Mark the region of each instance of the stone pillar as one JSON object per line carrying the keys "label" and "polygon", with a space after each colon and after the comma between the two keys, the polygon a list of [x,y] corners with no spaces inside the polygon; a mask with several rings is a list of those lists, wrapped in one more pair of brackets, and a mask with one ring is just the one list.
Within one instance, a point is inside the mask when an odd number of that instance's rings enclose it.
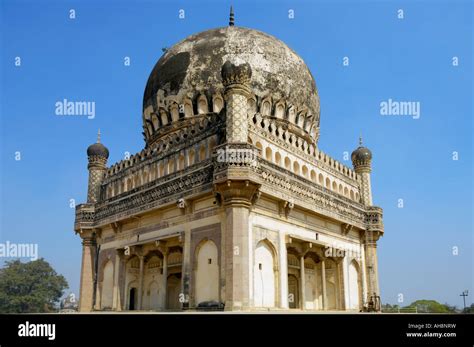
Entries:
{"label": "stone pillar", "polygon": [[280,274],[280,307],[284,309],[289,309],[288,275],[287,252],[285,238],[285,234],[280,232],[280,240],[279,255],[281,267]]}
{"label": "stone pillar", "polygon": [[121,266],[123,261],[124,253],[123,249],[117,249],[115,254],[114,275],[113,300],[113,310],[120,311],[122,310],[121,294],[120,290],[121,290],[119,281],[120,277]]}
{"label": "stone pillar", "polygon": [[167,287],[168,267],[168,251],[169,250],[166,249],[162,250],[163,258],[163,278],[162,289],[163,297],[164,309],[168,309],[167,296]]}
{"label": "stone pillar", "polygon": [[323,306],[323,310],[327,310],[327,300],[326,281],[325,260],[323,260],[325,259],[321,260],[321,271],[322,277],[321,275],[322,287],[322,296]]}
{"label": "stone pillar", "polygon": [[336,272],[337,286],[338,290],[337,295],[338,302],[337,303],[337,309],[342,310],[346,309],[345,308],[345,290],[344,269],[344,259],[346,258],[339,258],[336,262]]}
{"label": "stone pillar", "polygon": [[95,262],[95,257],[96,241],[93,235],[89,234],[89,235],[83,237],[82,243],[83,247],[82,252],[81,277],[80,282],[79,312],[88,312],[92,311],[93,307],[94,284]]}
{"label": "stone pillar", "polygon": [[248,181],[227,181],[227,182],[216,184],[215,188],[222,197],[225,210],[225,217],[226,221],[224,242],[225,242],[225,299],[225,310],[240,310],[250,308],[250,260],[249,243],[250,239],[249,220],[249,209],[252,203],[253,197],[258,191],[259,185]]}
{"label": "stone pillar", "polygon": [[139,255],[140,264],[139,271],[139,277],[138,296],[138,303],[137,308],[138,310],[142,310],[143,290],[144,270],[144,257],[143,255]]}
{"label": "stone pillar", "polygon": [[190,250],[191,246],[191,233],[188,228],[181,237],[184,238],[183,243],[183,252],[182,275],[182,279],[181,284],[182,286],[181,293],[183,293],[185,299],[182,305],[182,309],[188,309],[190,305],[190,282],[191,260],[191,254]]}
{"label": "stone pillar", "polygon": [[[227,178],[215,183],[214,188],[222,198],[223,205],[225,210],[226,220],[224,240],[225,246],[225,310],[242,310],[250,307],[250,269],[251,263],[250,248],[249,211],[254,197],[260,185],[244,178],[249,174],[244,167],[243,171],[232,178],[233,173],[227,172]],[[248,139],[247,101],[250,95],[249,85],[252,73],[251,66],[247,63],[236,66],[227,60],[222,67],[221,72],[222,82],[225,88],[226,118],[226,145],[246,144]]]}
{"label": "stone pillar", "polygon": [[366,231],[365,236],[365,261],[366,265],[367,287],[368,300],[369,302],[371,297],[380,296],[378,276],[377,244],[377,241],[380,236],[379,232]]}
{"label": "stone pillar", "polygon": [[301,255],[300,260],[300,278],[301,276],[300,282],[301,286],[300,284],[300,307],[303,311],[305,308],[305,279],[305,274],[304,259],[304,255]]}

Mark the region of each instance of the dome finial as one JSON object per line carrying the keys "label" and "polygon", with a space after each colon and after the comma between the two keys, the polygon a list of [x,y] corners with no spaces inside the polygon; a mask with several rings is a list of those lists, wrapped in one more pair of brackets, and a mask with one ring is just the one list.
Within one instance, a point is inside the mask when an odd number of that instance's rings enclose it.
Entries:
{"label": "dome finial", "polygon": [[97,139],[97,143],[100,143],[100,137],[101,133],[100,132],[100,127],[98,130]]}
{"label": "dome finial", "polygon": [[233,7],[231,4],[230,11],[229,22],[229,26],[234,26],[234,12]]}
{"label": "dome finial", "polygon": [[362,134],[360,134],[359,139],[359,146],[362,146],[363,145]]}

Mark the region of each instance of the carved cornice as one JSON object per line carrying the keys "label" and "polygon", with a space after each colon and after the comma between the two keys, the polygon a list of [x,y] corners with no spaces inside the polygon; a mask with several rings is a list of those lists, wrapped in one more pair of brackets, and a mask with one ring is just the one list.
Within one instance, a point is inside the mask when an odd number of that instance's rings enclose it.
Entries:
{"label": "carved cornice", "polygon": [[[246,206],[251,206],[262,192],[280,201],[288,202],[283,208],[283,213],[288,216],[290,205],[298,206],[341,222],[346,224],[345,231],[350,230],[351,226],[372,232],[383,233],[382,209],[371,206],[367,207],[359,203],[333,192],[257,156],[248,161],[231,161],[219,162],[215,154],[213,158],[187,168],[136,188],[130,191],[94,205],[90,204],[77,205],[75,231],[95,228],[131,217],[144,212],[159,208],[167,204],[175,204],[180,199],[186,199],[191,196],[214,191],[217,200],[224,205],[231,203],[240,203]],[[252,153],[257,148],[247,144],[234,144],[232,148],[248,149]],[[223,148],[219,145],[216,149]]]}
{"label": "carved cornice", "polygon": [[94,211],[88,210],[84,210],[83,205],[78,205],[76,211],[76,218],[75,229],[78,230],[85,226],[89,227],[102,225],[116,222],[143,212],[157,208],[170,203],[174,203],[184,195],[188,196],[206,191],[211,191],[212,187],[212,167],[209,159],[184,171],[166,176],[161,179],[139,187],[131,191],[126,194],[120,195],[109,200],[97,204]]}

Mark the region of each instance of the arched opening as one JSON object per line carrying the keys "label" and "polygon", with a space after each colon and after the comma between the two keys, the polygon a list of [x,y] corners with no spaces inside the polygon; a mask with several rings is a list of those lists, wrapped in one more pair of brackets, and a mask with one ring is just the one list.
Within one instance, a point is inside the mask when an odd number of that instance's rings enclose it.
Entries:
{"label": "arched opening", "polygon": [[[126,305],[126,309],[130,310],[134,310],[138,309],[137,304],[138,306],[138,292],[137,287],[138,289],[139,275],[139,271],[140,261],[137,256],[132,256],[127,262],[125,268],[125,289],[126,297],[125,301]],[[132,287],[134,289],[132,292]]]}
{"label": "arched opening", "polygon": [[137,302],[137,291],[136,287],[130,287],[129,291],[129,295],[128,309],[131,310],[136,310],[137,308],[136,304]]}
{"label": "arched opening", "polygon": [[200,95],[198,98],[198,105],[197,110],[198,108],[198,114],[203,114],[208,113],[208,110],[207,99],[204,95]]}
{"label": "arched opening", "polygon": [[172,274],[168,276],[167,285],[167,308],[173,310],[178,310],[182,307],[179,300],[179,296],[181,291],[181,273],[177,273],[179,274]]}
{"label": "arched opening", "polygon": [[288,275],[288,301],[289,307],[290,309],[294,309],[298,308],[299,298],[299,291],[298,280],[296,276],[294,275]]}
{"label": "arched opening", "polygon": [[285,168],[288,170],[292,169],[291,168],[291,162],[289,158],[287,157],[286,156],[284,161],[285,163]]}
{"label": "arched opening", "polygon": [[254,307],[275,307],[276,292],[275,281],[275,266],[274,253],[270,245],[266,241],[262,241],[257,244],[255,251],[254,268]]}
{"label": "arched opening", "polygon": [[178,170],[183,170],[185,167],[185,160],[184,155],[181,154],[179,157],[178,162]]}
{"label": "arched opening", "polygon": [[276,152],[275,155],[275,162],[276,164],[281,166],[281,154],[278,152]]}
{"label": "arched opening", "polygon": [[200,161],[204,161],[206,158],[206,150],[204,145],[202,145],[200,146],[199,155],[199,159]]}
{"label": "arched opening", "polygon": [[325,185],[324,184],[324,178],[322,174],[320,173],[318,176],[318,181],[321,186]]}
{"label": "arched opening", "polygon": [[316,264],[314,260],[310,257],[306,258],[304,262],[305,268],[305,303],[304,308],[306,309],[313,310],[317,308],[317,302],[316,304],[317,296],[316,290],[317,286],[317,281]]}
{"label": "arched opening", "polygon": [[278,118],[283,119],[285,113],[285,109],[283,105],[282,104],[278,104],[275,109],[275,116]]}
{"label": "arched opening", "polygon": [[343,188],[342,184],[339,184],[338,190],[339,194],[343,194]]}
{"label": "arched opening", "polygon": [[143,283],[145,290],[143,300],[143,309],[148,310],[159,310],[164,308],[164,302],[162,292],[162,285],[164,280],[161,271],[162,265],[162,261],[156,252],[151,252],[153,253],[146,256],[147,260],[146,262]]}
{"label": "arched opening", "polygon": [[256,142],[256,147],[262,152],[263,151],[263,147],[261,143],[260,142]]}
{"label": "arched opening", "polygon": [[350,197],[353,201],[355,199],[354,192],[353,190],[350,190]]}
{"label": "arched opening", "polygon": [[134,188],[139,187],[140,185],[140,176],[137,172],[137,174],[135,174],[134,179]]}
{"label": "arched opening", "polygon": [[101,309],[111,309],[113,304],[113,283],[114,267],[112,261],[108,260],[106,264],[103,269],[103,279],[102,283],[101,304]]}
{"label": "arched opening", "polygon": [[348,197],[349,195],[349,191],[347,187],[344,187],[344,196]]}
{"label": "arched opening", "polygon": [[337,310],[337,297],[338,293],[337,288],[337,278],[336,265],[334,261],[328,258],[325,262],[326,281],[327,309],[330,310]]}
{"label": "arched opening", "polygon": [[309,178],[308,173],[308,169],[306,165],[303,165],[302,168],[302,174],[305,178]]}
{"label": "arched opening", "polygon": [[195,160],[195,153],[194,149],[191,149],[188,153],[188,165],[190,166],[194,164]]}
{"label": "arched opening", "polygon": [[329,178],[327,176],[326,178],[326,182],[325,182],[327,190],[328,189],[332,188],[331,187],[331,182]]}
{"label": "arched opening", "polygon": [[271,111],[271,107],[270,102],[266,101],[265,100],[262,104],[261,110],[261,114],[264,116],[269,116]]}
{"label": "arched opening", "polygon": [[174,172],[175,166],[175,160],[173,159],[169,159],[168,164],[168,174],[170,174]]}
{"label": "arched opening", "polygon": [[219,302],[219,276],[218,253],[217,247],[213,241],[207,240],[198,246],[196,259],[197,263],[197,267],[195,273],[196,278],[195,281],[195,300],[197,306],[200,302],[212,301]]}
{"label": "arched opening", "polygon": [[316,172],[313,170],[311,170],[310,176],[311,174],[311,179],[315,184],[317,180],[316,176]]}
{"label": "arched opening", "polygon": [[349,265],[348,275],[349,291],[349,309],[355,310],[359,310],[362,296],[359,266],[354,259]]}
{"label": "arched opening", "polygon": [[274,161],[272,159],[272,151],[270,147],[267,147],[265,151],[265,156],[266,160],[270,161],[270,162]]}
{"label": "arched opening", "polygon": [[298,175],[300,174],[300,166],[298,162],[296,160],[293,164],[293,172]]}
{"label": "arched opening", "polygon": [[288,304],[290,309],[295,309],[300,308],[300,304],[299,300],[300,294],[299,284],[300,268],[300,262],[297,256],[291,252],[287,254],[288,278]]}
{"label": "arched opening", "polygon": [[164,175],[164,166],[163,162],[160,162],[158,172],[158,177],[163,177]]}

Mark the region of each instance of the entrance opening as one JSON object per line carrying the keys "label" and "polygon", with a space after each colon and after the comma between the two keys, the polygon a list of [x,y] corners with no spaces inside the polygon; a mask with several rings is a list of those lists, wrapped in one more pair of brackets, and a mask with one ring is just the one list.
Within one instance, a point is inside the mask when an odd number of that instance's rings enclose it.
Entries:
{"label": "entrance opening", "polygon": [[289,275],[288,278],[288,299],[289,307],[290,309],[294,309],[299,308],[299,294],[298,296],[299,291],[298,286],[298,281],[295,275]]}
{"label": "entrance opening", "polygon": [[137,292],[136,288],[132,287],[131,289],[130,287],[129,300],[129,310],[135,310],[136,308],[136,300]]}
{"label": "entrance opening", "polygon": [[167,282],[167,308],[171,310],[180,310],[181,308],[180,298],[181,286],[181,273],[177,273],[169,276]]}

